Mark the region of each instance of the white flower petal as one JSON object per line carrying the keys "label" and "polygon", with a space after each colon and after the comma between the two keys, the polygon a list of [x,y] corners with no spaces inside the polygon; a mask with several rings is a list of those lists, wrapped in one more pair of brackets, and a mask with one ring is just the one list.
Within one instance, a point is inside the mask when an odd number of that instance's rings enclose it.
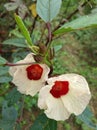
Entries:
{"label": "white flower petal", "polygon": [[27,55],[24,59],[24,61],[35,62],[33,55],[36,55],[33,53],[31,53]]}
{"label": "white flower petal", "polygon": [[41,89],[39,94],[38,105],[40,109],[45,109],[45,114],[46,114],[48,118],[54,119],[58,121],[61,120],[65,120],[69,118],[70,114],[64,106],[64,105],[59,97],[59,99],[54,98],[49,92],[49,91],[51,87],[48,85],[46,86]]}
{"label": "white flower petal", "polygon": [[[47,65],[43,64],[39,64],[43,69],[43,73],[41,79],[37,81],[32,80],[31,83],[31,87],[27,90],[27,94],[31,95],[32,96],[36,94],[45,84],[46,80],[48,79],[48,75],[50,71],[50,70]],[[33,86],[33,87],[32,88],[32,86]]]}
{"label": "white flower petal", "polygon": [[91,95],[88,84],[84,77],[80,75],[76,74],[65,74],[63,75],[51,78],[49,78],[47,82],[48,82],[48,84],[53,86],[55,81],[68,81],[69,83],[69,91],[66,95],[62,96],[61,97],[62,103],[63,101],[64,107],[71,113],[75,113],[73,114],[78,115],[82,113],[88,104],[90,100],[91,96]]}
{"label": "white flower petal", "polygon": [[36,80],[29,80],[27,76],[26,67],[25,66],[21,68],[20,68],[15,72],[14,77],[12,82],[17,86],[18,86],[18,91],[22,92],[21,93],[33,96],[41,89],[41,86],[42,88],[45,84],[45,82],[47,78],[49,71],[49,69],[45,70],[44,69],[46,68],[43,68],[43,74],[40,80],[34,81]]}
{"label": "white flower petal", "polygon": [[50,68],[45,64],[39,64],[43,69],[43,73],[41,79],[42,81],[46,80],[45,81],[48,79],[48,75],[50,71]]}
{"label": "white flower petal", "polygon": [[88,104],[91,97],[91,95],[89,94],[84,94],[80,95],[82,94],[79,95],[75,93],[71,94],[73,93],[69,93],[69,94],[65,96],[61,96],[62,102],[63,100],[64,105],[70,113],[75,113],[73,114],[78,115],[82,113],[85,109]]}
{"label": "white flower petal", "polygon": [[[29,62],[27,63],[33,62],[31,63],[35,62],[33,55],[35,54],[31,53],[27,55],[24,59],[25,60],[21,60],[15,63],[26,63]],[[17,68],[19,68],[24,67],[22,65],[20,66],[14,66],[9,68],[9,72],[11,76],[14,76],[15,71],[16,73]]]}
{"label": "white flower petal", "polygon": [[[48,84],[54,84],[55,81],[68,81],[69,82],[69,86],[70,92],[72,90],[73,91],[79,91],[79,92],[80,95],[80,90],[82,94],[82,92],[85,93],[85,92],[90,94],[90,92],[88,84],[86,80],[83,76],[76,74],[65,74],[60,76],[59,76],[51,78],[50,78],[47,80]],[[78,92],[75,92],[77,93],[78,93]]]}
{"label": "white flower petal", "polygon": [[42,109],[47,109],[46,100],[46,99],[48,96],[50,89],[49,85],[47,85],[43,87],[39,92],[38,105],[39,108]]}
{"label": "white flower petal", "polygon": [[17,87],[18,91],[19,91],[23,94],[25,94],[27,90],[28,89],[30,89],[28,88],[32,85],[31,84],[27,78],[26,73],[26,71],[21,68],[17,69],[17,70],[14,74],[13,80],[12,81]]}
{"label": "white flower petal", "polygon": [[89,89],[88,84],[84,77],[76,74],[70,75],[72,74],[69,74],[67,75],[69,79],[68,80],[70,84],[69,87],[69,92],[68,94],[61,97],[62,101],[63,101],[64,105],[68,110],[70,112],[76,114],[74,115],[78,115],[82,113],[88,104],[90,100],[91,96],[90,90]]}
{"label": "white flower petal", "polygon": [[15,66],[11,67],[9,69],[9,74],[12,76],[14,76],[15,71],[16,73],[17,67]]}
{"label": "white flower petal", "polygon": [[[13,80],[12,81],[18,88],[17,87],[18,91],[19,91],[23,94],[34,96],[41,88],[42,87],[44,86],[46,81],[48,77],[48,74],[50,70],[48,66],[44,64],[39,64],[43,69],[43,73],[41,77],[41,79],[37,80],[29,80],[27,76],[27,73],[26,68],[30,65],[24,65],[12,67],[10,67],[9,73],[13,76]],[[25,58],[25,59],[18,62],[16,63],[24,63],[35,62],[34,58],[33,57],[32,53],[30,54],[28,54]]]}

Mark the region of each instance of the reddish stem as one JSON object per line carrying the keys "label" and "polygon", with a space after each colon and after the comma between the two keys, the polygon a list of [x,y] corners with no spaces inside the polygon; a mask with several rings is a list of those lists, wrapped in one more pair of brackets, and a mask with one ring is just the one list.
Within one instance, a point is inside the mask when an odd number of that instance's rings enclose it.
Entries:
{"label": "reddish stem", "polygon": [[32,63],[34,62],[24,63],[10,63],[8,62],[4,65],[9,66],[18,66],[25,65],[36,64],[36,62]]}
{"label": "reddish stem", "polygon": [[48,41],[51,42],[52,38],[51,28],[51,24],[49,22],[45,25],[47,25],[48,33]]}

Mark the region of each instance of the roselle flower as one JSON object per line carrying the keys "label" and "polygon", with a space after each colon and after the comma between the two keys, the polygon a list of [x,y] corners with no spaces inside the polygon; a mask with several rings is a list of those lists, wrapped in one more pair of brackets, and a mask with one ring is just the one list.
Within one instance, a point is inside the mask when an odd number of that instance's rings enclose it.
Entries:
{"label": "roselle flower", "polygon": [[[13,78],[12,82],[17,86],[18,91],[20,91],[20,93],[33,96],[44,86],[46,81],[48,78],[48,74],[50,70],[48,66],[45,64],[41,64],[35,63],[35,61],[32,53],[29,54],[24,58],[25,59],[18,62],[16,63],[19,64],[26,64],[26,65],[22,65],[10,67],[9,72],[10,74]],[[31,63],[29,64],[27,65],[27,63]]]}
{"label": "roselle flower", "polygon": [[91,94],[89,89],[88,84],[84,77],[81,76],[76,74],[65,74],[57,77],[49,78],[47,82],[48,82],[48,85],[44,86],[40,91],[39,93],[38,106],[40,109],[44,109],[47,116],[49,118],[57,120],[65,120],[69,118],[69,117],[72,113],[76,115],[78,115],[82,113],[85,109],[88,104],[91,97]]}

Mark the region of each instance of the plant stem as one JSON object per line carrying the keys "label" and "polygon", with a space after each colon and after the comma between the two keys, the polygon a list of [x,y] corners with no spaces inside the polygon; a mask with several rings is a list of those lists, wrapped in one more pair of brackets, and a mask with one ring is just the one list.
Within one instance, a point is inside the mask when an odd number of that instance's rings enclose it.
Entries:
{"label": "plant stem", "polygon": [[[57,30],[58,29],[69,20],[73,17],[72,16],[76,14],[79,10],[78,8],[72,12],[65,20],[61,20],[57,26],[55,27],[51,33],[52,35],[51,41],[52,41],[54,37],[53,32]],[[87,5],[88,2],[92,0],[88,0],[84,2],[81,6],[84,7],[86,5]],[[49,41],[47,37],[46,46],[49,42]]]}
{"label": "plant stem", "polygon": [[[53,32],[60,28],[60,26],[62,26],[65,22],[66,24],[66,19],[68,22],[69,18],[70,20],[72,16],[76,14],[79,10],[78,8],[72,12],[65,20],[61,21],[60,22],[56,28],[55,26],[55,30],[54,28]],[[83,7],[91,0],[88,0],[82,4],[81,7]]]}
{"label": "plant stem", "polygon": [[24,63],[10,63],[8,62],[4,65],[7,66],[18,66],[25,65],[36,64],[36,62],[32,63],[34,62]]}
{"label": "plant stem", "polygon": [[48,33],[48,41],[51,42],[52,38],[51,28],[51,24],[49,22],[45,25],[47,25]]}
{"label": "plant stem", "polygon": [[35,28],[36,23],[38,16],[38,15],[34,18],[32,26],[31,32],[32,34]]}

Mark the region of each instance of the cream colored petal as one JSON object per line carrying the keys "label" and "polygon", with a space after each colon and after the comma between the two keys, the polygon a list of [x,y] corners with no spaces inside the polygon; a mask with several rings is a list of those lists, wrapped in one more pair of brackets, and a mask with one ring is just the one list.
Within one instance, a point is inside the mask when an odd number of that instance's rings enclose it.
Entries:
{"label": "cream colored petal", "polygon": [[18,92],[19,90],[22,94],[26,94],[28,88],[29,89],[31,86],[31,82],[28,81],[30,81],[27,77],[26,71],[24,66],[23,68],[19,68],[14,74],[14,75],[12,82],[17,86]]}
{"label": "cream colored petal", "polygon": [[[15,63],[28,63],[33,62],[31,63],[35,62],[33,55],[35,54],[31,53],[27,55],[24,59],[25,60],[21,60]],[[15,73],[17,69],[24,67],[22,65],[20,66],[14,66],[9,68],[9,74],[12,76],[14,76],[14,72]]]}
{"label": "cream colored petal", "polygon": [[76,74],[66,74],[59,76],[48,79],[48,83],[50,84],[54,84],[55,81],[69,81],[69,91],[66,95],[62,96],[61,97],[62,100],[65,107],[70,113],[75,113],[73,114],[78,115],[82,113],[88,104],[90,100],[91,96],[90,90],[89,89],[88,84],[86,80],[83,76]]}
{"label": "cream colored petal", "polygon": [[28,89],[27,94],[28,94],[32,96],[36,94],[38,92],[39,92],[42,87],[44,87],[45,83],[48,78],[48,74],[50,70],[48,66],[44,64],[39,64],[43,69],[43,73],[41,79],[36,81],[32,80],[34,81],[30,83],[32,84],[31,87]]}
{"label": "cream colored petal", "polygon": [[69,94],[66,96],[62,96],[61,98],[64,104],[64,105],[70,113],[75,113],[73,114],[78,115],[82,113],[85,109],[88,104],[91,97],[91,95],[89,94],[83,94],[81,95],[80,93],[80,96],[76,96],[79,94],[73,94],[75,93],[71,94],[73,93]]}
{"label": "cream colored petal", "polygon": [[49,85],[47,85],[42,88],[41,89],[39,92],[38,105],[39,108],[42,109],[47,109],[46,102],[46,98],[48,97],[50,89]]}
{"label": "cream colored petal", "polygon": [[[24,67],[24,65],[20,65],[20,66],[13,66],[9,68],[9,73],[11,76],[14,76],[14,73],[19,69],[21,68]],[[26,63],[25,60],[21,60],[15,63]],[[26,65],[25,66],[26,66]]]}
{"label": "cream colored petal", "polygon": [[63,81],[66,80],[64,81],[68,80],[67,81],[71,79],[72,81],[72,77],[73,77],[78,74],[74,74],[70,73],[72,74],[65,74],[53,77],[52,77],[47,80],[48,84],[53,84],[55,81],[60,80],[58,81]]}
{"label": "cream colored petal", "polygon": [[[27,69],[28,65],[23,65],[12,67],[10,67],[9,72],[13,77],[13,81],[12,82],[19,88],[17,88],[21,93],[33,96],[38,92],[41,88],[42,87],[44,86],[46,81],[48,78],[48,74],[50,70],[48,66],[44,64],[40,64],[40,65],[43,69],[43,73],[41,79],[36,81],[34,80],[29,80],[27,76],[26,67]],[[16,63],[26,63],[33,62],[31,63],[35,62],[33,55],[35,54],[31,53],[27,55],[24,60],[21,60]]]}
{"label": "cream colored petal", "polygon": [[70,113],[75,113],[73,114],[78,115],[82,113],[88,104],[90,100],[91,96],[90,90],[89,89],[88,84],[84,77],[83,77],[79,75],[75,74],[71,75],[69,74],[67,75],[71,78],[67,79],[69,80],[69,90],[68,94],[61,97],[62,101],[63,101],[64,105],[68,110]]}
{"label": "cream colored petal", "polygon": [[33,95],[37,94],[40,90],[45,84],[40,83],[42,82],[35,83],[37,82],[33,82],[30,88],[26,91],[26,95],[35,96]]}
{"label": "cream colored petal", "polygon": [[45,64],[39,64],[43,69],[43,73],[41,79],[42,81],[46,81],[48,79],[48,75],[50,71],[50,68]]}
{"label": "cream colored petal", "polygon": [[48,117],[55,120],[60,121],[61,120],[65,120],[69,118],[70,114],[65,107],[60,98],[58,99],[54,98],[50,93],[46,101],[47,109],[46,108],[45,113],[47,116]]}
{"label": "cream colored petal", "polygon": [[18,91],[19,91],[23,94],[34,96],[41,88],[42,87],[44,86],[44,82],[43,84],[40,79],[39,81],[29,80],[27,77],[26,70],[24,69],[18,69],[15,73],[13,79],[13,81],[12,81],[17,87]]}
{"label": "cream colored petal", "polygon": [[17,70],[14,74],[13,81],[12,81],[18,88],[17,87],[18,91],[19,91],[24,94],[33,96],[38,92],[40,91],[38,90],[42,89],[40,88],[44,86],[47,78],[48,78],[48,74],[50,70],[46,65],[41,65],[42,68],[43,66],[43,73],[41,79],[36,81],[37,80],[29,80],[27,76],[26,67],[27,67],[29,66],[24,66],[20,67],[20,65]]}
{"label": "cream colored petal", "polygon": [[89,94],[90,92],[87,81],[86,80],[83,76],[76,74],[70,73],[72,74],[66,74],[51,78],[50,78],[47,80],[48,84],[54,84],[55,81],[68,81],[70,85],[69,87],[71,91],[71,88],[73,91],[74,87],[76,91],[78,88],[79,92],[80,90],[84,92],[85,90],[88,91]]}
{"label": "cream colored petal", "polygon": [[34,57],[34,53],[31,53],[27,55],[24,59],[25,61],[34,62],[35,62],[33,55]]}
{"label": "cream colored petal", "polygon": [[17,67],[15,65],[14,67],[10,67],[9,70],[9,74],[12,76],[14,76],[15,71],[16,73]]}
{"label": "cream colored petal", "polygon": [[28,90],[27,88],[26,94],[29,95],[33,96],[38,92],[39,92],[42,87],[44,87],[45,83],[45,82],[40,81],[42,80],[36,81],[32,80],[31,83],[31,88],[30,86]]}
{"label": "cream colored petal", "polygon": [[53,97],[49,92],[49,91],[51,87],[51,86],[48,85],[44,87],[40,90],[38,102],[38,107],[45,110],[45,115],[46,113],[47,117],[58,121],[63,120],[65,120],[69,118],[70,114],[64,106],[64,105],[59,97],[58,99]]}

